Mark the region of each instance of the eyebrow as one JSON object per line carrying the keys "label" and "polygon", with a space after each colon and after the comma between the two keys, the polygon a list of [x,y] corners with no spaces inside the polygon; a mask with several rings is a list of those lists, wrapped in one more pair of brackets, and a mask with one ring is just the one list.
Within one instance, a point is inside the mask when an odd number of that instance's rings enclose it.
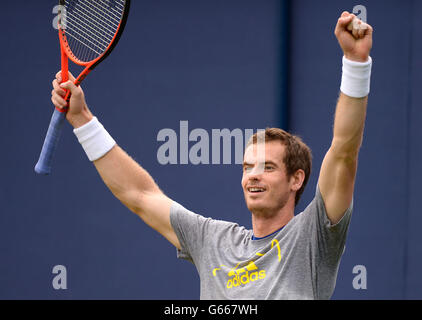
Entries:
{"label": "eyebrow", "polygon": [[[266,165],[270,164],[275,166],[278,167],[278,166],[275,162],[271,161],[267,161],[263,164]],[[243,165],[244,166],[251,166],[254,164],[246,162],[244,160]]]}

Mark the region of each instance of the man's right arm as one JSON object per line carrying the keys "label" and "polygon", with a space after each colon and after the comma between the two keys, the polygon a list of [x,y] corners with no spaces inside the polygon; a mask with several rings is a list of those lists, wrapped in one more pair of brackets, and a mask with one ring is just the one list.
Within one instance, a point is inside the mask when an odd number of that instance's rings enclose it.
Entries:
{"label": "man's right arm", "polygon": [[105,156],[93,162],[104,182],[114,195],[126,206],[133,212],[143,219],[145,223],[160,233],[175,246],[180,249],[180,243],[170,223],[170,209],[172,202],[159,188],[149,173],[145,170],[120,148],[116,144]]}
{"label": "man's right arm", "polygon": [[[170,222],[170,208],[173,201],[163,193],[150,175],[124,151],[116,144],[113,148],[100,158],[94,161],[94,164],[104,182],[114,195],[133,212],[143,219],[145,223],[157,231],[173,244],[179,250],[181,246],[176,234]],[[65,107],[64,92],[63,88],[71,91],[71,97],[68,111],[66,117],[69,122],[74,128],[78,128],[89,122],[93,117],[86,104],[82,89],[73,84],[74,78],[69,74],[71,80],[65,83],[59,85],[61,78],[60,71],[53,82],[52,100],[55,106],[59,108]]]}

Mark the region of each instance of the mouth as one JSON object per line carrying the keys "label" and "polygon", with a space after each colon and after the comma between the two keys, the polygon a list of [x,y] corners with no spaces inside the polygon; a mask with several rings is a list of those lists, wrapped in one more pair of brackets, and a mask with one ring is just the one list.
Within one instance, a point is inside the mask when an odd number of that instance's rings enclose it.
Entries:
{"label": "mouth", "polygon": [[248,187],[247,186],[247,191],[252,194],[256,194],[265,192],[267,190],[263,187],[252,186]]}

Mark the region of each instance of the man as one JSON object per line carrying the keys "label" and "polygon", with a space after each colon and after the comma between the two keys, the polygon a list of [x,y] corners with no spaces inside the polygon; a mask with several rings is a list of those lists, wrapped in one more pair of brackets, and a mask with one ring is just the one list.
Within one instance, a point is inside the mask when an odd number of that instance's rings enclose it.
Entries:
{"label": "man", "polygon": [[63,88],[70,90],[72,94],[66,119],[75,127],[74,132],[105,183],[119,200],[172,243],[177,248],[178,256],[194,263],[199,273],[201,281],[201,299],[329,299],[334,290],[340,259],[344,249],[346,235],[352,212],[352,201],[358,156],[363,134],[372,61],[369,55],[372,45],[372,28],[347,12],[343,12],[336,25],[335,34],[344,53],[341,91],[336,110],[332,143],[323,161],[314,199],[302,213],[294,216],[294,209],[309,177],[311,166],[311,154],[309,148],[298,138],[278,129],[267,129],[265,133],[265,163],[261,163],[258,152],[260,143],[257,134],[249,143],[244,154],[242,185],[247,206],[251,212],[253,230],[248,230],[233,223],[206,218],[189,211],[166,196],[160,189],[149,174],[122,150],[87,108],[82,89],[73,85],[72,81],[60,84],[61,78],[59,72],[53,82],[52,101],[58,109],[66,107]]}

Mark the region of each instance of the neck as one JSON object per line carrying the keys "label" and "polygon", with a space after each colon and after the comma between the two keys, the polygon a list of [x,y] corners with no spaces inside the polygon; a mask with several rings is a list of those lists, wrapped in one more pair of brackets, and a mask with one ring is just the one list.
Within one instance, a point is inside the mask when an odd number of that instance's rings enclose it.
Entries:
{"label": "neck", "polygon": [[267,236],[286,225],[294,216],[294,206],[292,207],[286,205],[282,208],[276,212],[270,213],[272,212],[260,213],[252,212],[252,224],[253,232],[254,236],[259,238]]}

